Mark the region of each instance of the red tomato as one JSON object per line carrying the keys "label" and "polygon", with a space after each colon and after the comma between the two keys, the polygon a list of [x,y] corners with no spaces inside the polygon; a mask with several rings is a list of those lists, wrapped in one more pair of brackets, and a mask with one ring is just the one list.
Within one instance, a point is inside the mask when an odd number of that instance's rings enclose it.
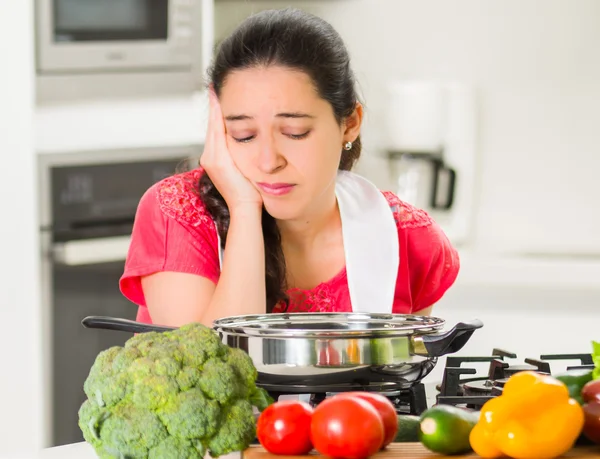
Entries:
{"label": "red tomato", "polygon": [[358,397],[370,403],[379,413],[382,419],[384,427],[384,440],[381,448],[384,448],[388,445],[393,442],[398,430],[398,419],[395,407],[389,399],[382,395],[376,393],[364,392],[348,392],[337,395],[341,397],[347,396],[350,397]]}
{"label": "red tomato", "polygon": [[584,385],[582,389],[581,395],[585,403],[592,402],[600,402],[600,380],[592,380]]}
{"label": "red tomato", "polygon": [[591,402],[584,405],[583,406],[585,417],[585,423],[583,429],[583,434],[591,441],[597,444],[600,444],[600,403],[596,402]]}
{"label": "red tomato", "polygon": [[311,435],[312,443],[319,453],[333,458],[344,459],[364,459],[374,454],[380,450],[384,439],[384,428],[382,419],[377,410],[369,403],[363,399],[339,396],[334,396],[323,401],[314,409],[311,426]]}
{"label": "red tomato", "polygon": [[257,424],[257,437],[262,446],[272,454],[285,455],[305,455],[313,449],[310,437],[310,430],[313,408],[307,403],[295,400],[281,400],[270,405],[260,414]]}

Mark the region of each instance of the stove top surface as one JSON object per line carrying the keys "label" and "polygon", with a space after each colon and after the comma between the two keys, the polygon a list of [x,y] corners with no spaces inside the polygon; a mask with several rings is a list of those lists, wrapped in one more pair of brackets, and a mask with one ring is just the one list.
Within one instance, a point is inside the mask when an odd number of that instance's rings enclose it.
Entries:
{"label": "stove top surface", "polygon": [[398,414],[407,414],[418,415],[435,404],[449,404],[479,410],[486,401],[501,394],[505,383],[512,375],[520,371],[532,370],[551,375],[553,364],[560,361],[572,364],[565,369],[590,369],[594,367],[591,354],[558,354],[542,355],[538,358],[526,358],[520,361],[516,354],[500,349],[494,349],[489,356],[474,356],[452,355],[446,358],[442,381],[439,385],[418,383],[408,388],[402,381],[397,384],[372,382],[367,384],[344,384],[312,386],[307,385],[289,386],[272,385],[263,387],[275,399],[301,396],[301,398],[315,406],[328,397],[340,392],[357,391],[367,391],[379,393],[387,397],[394,405]]}
{"label": "stove top surface", "polygon": [[[553,363],[560,361],[574,363],[566,368],[567,370],[580,369],[590,369],[594,367],[591,354],[554,354],[542,355],[538,358],[525,358],[522,362],[518,362],[516,354],[500,349],[493,349],[491,356],[448,356],[446,363],[442,383],[437,386],[438,394],[436,398],[437,403],[464,406],[468,408],[479,409],[488,400],[501,394],[505,383],[511,376],[520,371],[534,371],[551,375]],[[489,362],[487,370],[484,374],[477,375],[476,366]]]}

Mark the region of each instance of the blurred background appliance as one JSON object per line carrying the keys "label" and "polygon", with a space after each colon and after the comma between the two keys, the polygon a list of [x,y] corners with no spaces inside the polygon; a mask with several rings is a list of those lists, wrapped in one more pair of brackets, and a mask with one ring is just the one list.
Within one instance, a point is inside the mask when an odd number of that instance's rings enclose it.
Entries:
{"label": "blurred background appliance", "polygon": [[392,182],[400,199],[425,210],[440,224],[453,243],[459,245],[467,242],[472,222],[476,161],[476,110],[474,89],[466,85],[457,83],[440,83],[425,81],[394,81],[388,87],[386,114],[386,150]]}
{"label": "blurred background appliance", "polygon": [[85,399],[83,386],[96,357],[102,351],[112,346],[124,344],[132,335],[116,332],[85,330],[80,323],[83,318],[91,314],[119,315],[134,319],[138,309],[120,294],[118,282],[122,274],[136,211],[140,198],[151,185],[165,177],[193,165],[191,158],[199,158],[199,152],[194,148],[180,148],[109,151],[40,156],[39,161],[41,214],[42,313],[44,328],[44,372],[48,446],[84,441],[78,426],[78,410]]}
{"label": "blurred background appliance", "polygon": [[83,98],[155,95],[162,93],[189,93],[201,87],[202,79],[212,53],[213,39],[213,0],[36,0],[36,35],[38,99],[42,102]]}

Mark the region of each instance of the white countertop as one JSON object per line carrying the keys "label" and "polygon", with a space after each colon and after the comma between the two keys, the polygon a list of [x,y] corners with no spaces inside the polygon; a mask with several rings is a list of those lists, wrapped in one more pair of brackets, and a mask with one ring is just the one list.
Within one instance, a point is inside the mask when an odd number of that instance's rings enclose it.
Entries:
{"label": "white countertop", "polygon": [[546,287],[591,289],[596,290],[600,289],[600,259],[589,259],[562,257],[553,257],[489,254],[479,253],[468,250],[460,250],[461,267],[458,280],[461,285],[500,286],[517,286],[548,288]]}
{"label": "white countertop", "polygon": [[39,459],[88,459],[86,458],[94,459],[98,458],[92,446],[84,442],[74,444],[51,448],[41,451],[38,456]]}
{"label": "white countertop", "polygon": [[205,92],[187,96],[179,96],[121,100],[108,100],[44,106],[37,107],[34,121],[35,135],[35,147],[38,155],[57,153],[82,152],[92,150],[161,147],[165,146],[200,145],[204,143],[207,125],[208,103]]}
{"label": "white countertop", "polygon": [[[94,450],[89,444],[83,442],[81,443],[46,449],[42,451],[37,457],[37,459],[97,459],[97,456]],[[223,456],[219,459],[240,459],[241,453],[238,452]],[[206,457],[210,459],[210,456]]]}

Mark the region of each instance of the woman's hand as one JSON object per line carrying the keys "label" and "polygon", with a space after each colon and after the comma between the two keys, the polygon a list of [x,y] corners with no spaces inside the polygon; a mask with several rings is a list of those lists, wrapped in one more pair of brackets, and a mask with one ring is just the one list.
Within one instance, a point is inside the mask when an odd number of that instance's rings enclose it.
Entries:
{"label": "woman's hand", "polygon": [[239,208],[251,208],[262,209],[263,202],[260,193],[248,179],[244,177],[234,162],[227,147],[225,125],[219,101],[212,87],[209,90],[209,104],[210,108],[206,142],[204,150],[200,160],[200,165],[206,172],[227,203],[230,213],[234,213]]}

